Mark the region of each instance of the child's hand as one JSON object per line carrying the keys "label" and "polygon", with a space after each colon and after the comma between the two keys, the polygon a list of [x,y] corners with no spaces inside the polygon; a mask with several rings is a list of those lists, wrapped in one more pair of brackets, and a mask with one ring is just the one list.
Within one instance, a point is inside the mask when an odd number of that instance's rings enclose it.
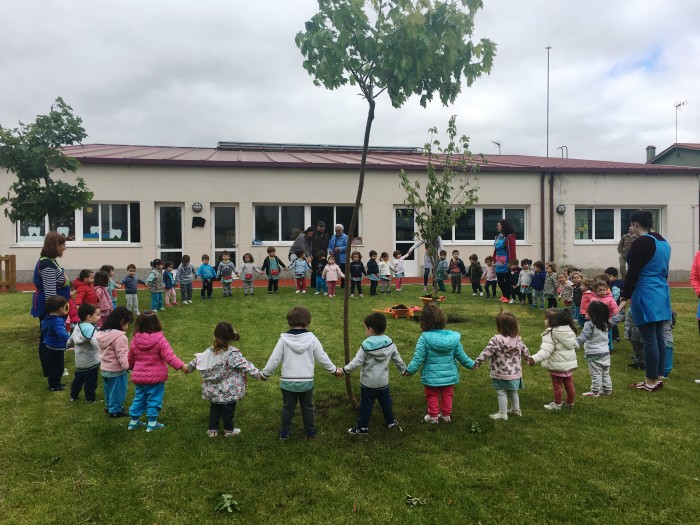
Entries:
{"label": "child's hand", "polygon": [[185,374],[189,374],[190,372],[189,366],[186,364],[181,367],[180,370],[181,371]]}
{"label": "child's hand", "polygon": [[334,375],[339,378],[344,376],[345,374],[344,370],[341,368],[336,368]]}
{"label": "child's hand", "polygon": [[402,375],[404,377],[406,377],[410,375],[408,371],[409,370],[404,370],[404,371]]}
{"label": "child's hand", "polygon": [[258,380],[259,380],[264,382],[268,380],[269,378],[263,374],[261,373],[257,376]]}
{"label": "child's hand", "polygon": [[536,364],[536,363],[532,357],[528,357],[527,360],[529,366],[535,366]]}
{"label": "child's hand", "polygon": [[478,369],[480,365],[480,364],[475,362],[472,368],[472,370],[478,370]]}

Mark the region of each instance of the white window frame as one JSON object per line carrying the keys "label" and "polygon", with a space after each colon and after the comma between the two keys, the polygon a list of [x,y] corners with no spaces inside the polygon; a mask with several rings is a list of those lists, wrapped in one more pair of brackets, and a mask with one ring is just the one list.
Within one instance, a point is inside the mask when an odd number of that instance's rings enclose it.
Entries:
{"label": "white window frame", "polygon": [[[271,207],[277,207],[278,211],[278,235],[276,240],[261,241],[257,246],[291,246],[295,240],[287,241],[281,240],[282,212],[282,206],[304,207],[304,224],[314,227],[311,223],[311,207],[333,207],[333,218],[328,220],[326,227],[326,231],[332,236],[333,228],[337,221],[337,213],[336,209],[339,207],[354,207],[354,203],[348,204],[343,203],[337,204],[329,204],[317,203],[309,204],[287,203],[266,203],[262,202],[253,204],[252,223],[253,230],[252,235],[253,240],[257,240],[256,209],[258,206]],[[362,239],[362,207],[358,212],[358,222],[357,226],[358,232],[358,237]],[[347,229],[350,225],[344,225]]]}
{"label": "white window frame", "polygon": [[492,245],[495,240],[491,238],[487,239],[483,239],[483,209],[501,209],[501,218],[505,218],[505,214],[506,210],[523,210],[524,218],[523,239],[518,239],[518,244],[529,244],[528,230],[529,220],[529,206],[509,206],[487,205],[482,205],[471,208],[475,211],[475,240],[455,239],[455,229],[456,225],[452,227],[452,239],[443,239],[443,243],[450,246],[457,245]]}
{"label": "white window frame", "polygon": [[[657,211],[659,223],[654,225],[654,231],[661,233],[663,210],[663,206],[648,206],[638,207],[626,205],[608,205],[604,206],[580,205],[576,205],[574,209],[574,237],[573,241],[574,245],[616,245],[620,242],[622,224],[621,223],[621,210],[639,209],[652,210]],[[613,210],[613,225],[614,239],[595,239],[595,210]],[[592,210],[592,215],[591,217],[593,232],[591,239],[576,239],[575,226],[575,216],[576,210]]]}

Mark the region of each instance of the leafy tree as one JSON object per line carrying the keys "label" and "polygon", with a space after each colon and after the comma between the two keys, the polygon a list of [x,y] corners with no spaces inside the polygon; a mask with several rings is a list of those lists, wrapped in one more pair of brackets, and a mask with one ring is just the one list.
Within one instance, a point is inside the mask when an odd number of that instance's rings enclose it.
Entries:
{"label": "leafy tree", "polygon": [[[463,135],[457,138],[456,117],[452,116],[449,121],[447,131],[449,141],[444,148],[436,137],[438,130],[434,127],[430,129],[431,140],[424,145],[424,154],[427,158],[427,184],[422,188],[419,180],[411,181],[403,169],[400,173],[400,185],[406,191],[405,205],[414,210],[414,218],[420,239],[425,240],[425,247],[433,266],[436,270],[439,255],[437,250],[438,238],[453,227],[457,221],[477,200],[479,164],[474,161],[469,150],[469,138]],[[434,298],[438,296],[437,271],[433,271],[432,285]],[[482,156],[481,163],[485,162]]]}
{"label": "leafy tree", "polygon": [[[318,0],[319,10],[305,25],[305,31],[298,33],[295,40],[304,58],[303,66],[314,79],[314,84],[332,90],[348,84],[358,87],[368,106],[357,194],[349,231],[354,231],[363,191],[367,154],[377,98],[386,91],[393,106],[399,108],[412,95],[418,95],[422,106],[426,106],[436,92],[442,104],[452,103],[461,90],[463,79],[470,85],[477,78],[491,69],[496,47],[493,42],[485,38],[476,43],[470,40],[474,27],[474,15],[483,5],[481,0]],[[346,363],[350,358],[348,319],[349,287],[345,287],[344,300],[344,346]],[[356,405],[350,381],[346,378],[348,397]],[[346,272],[350,261],[347,257]]]}
{"label": "leafy tree", "polygon": [[59,96],[52,106],[48,115],[38,115],[35,122],[28,124],[19,122],[17,128],[9,129],[0,126],[0,167],[15,174],[17,180],[12,183],[6,197],[0,198],[0,205],[6,205],[4,213],[13,223],[19,220],[41,223],[47,215],[52,219],[58,219],[71,215],[75,210],[87,204],[93,197],[82,178],[77,177],[75,186],[51,177],[55,171],[76,173],[81,164],[75,158],[65,157],[60,148],[64,146],[79,143],[87,136],[80,117],[73,115],[71,107]]}

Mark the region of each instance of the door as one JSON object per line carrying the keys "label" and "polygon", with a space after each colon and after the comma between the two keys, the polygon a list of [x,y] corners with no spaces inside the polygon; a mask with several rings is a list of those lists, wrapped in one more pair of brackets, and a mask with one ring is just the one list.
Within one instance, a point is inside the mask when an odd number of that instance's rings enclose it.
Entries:
{"label": "door", "polygon": [[[403,256],[407,253],[410,248],[415,242],[415,233],[414,210],[405,208],[395,208],[395,228],[394,240],[395,250],[400,250]],[[418,276],[419,266],[415,252],[404,260],[405,276],[412,277]]]}
{"label": "door", "polygon": [[156,230],[158,234],[156,256],[164,261],[172,262],[176,269],[181,261],[183,250],[183,209],[182,205],[165,204],[158,204],[156,207]]}
{"label": "door", "polygon": [[239,264],[237,257],[237,208],[234,206],[218,205],[213,207],[212,212],[212,250],[214,254],[216,265],[221,260],[221,256],[224,250],[229,251],[230,259],[237,267]]}

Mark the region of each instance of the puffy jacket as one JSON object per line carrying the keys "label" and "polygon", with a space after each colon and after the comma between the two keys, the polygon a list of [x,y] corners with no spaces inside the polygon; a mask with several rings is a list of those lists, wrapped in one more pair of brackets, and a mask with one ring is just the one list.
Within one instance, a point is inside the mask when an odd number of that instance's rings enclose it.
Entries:
{"label": "puffy jacket", "polygon": [[466,368],[473,369],[474,361],[465,353],[460,342],[461,334],[450,330],[432,330],[423,333],[418,340],[413,358],[407,368],[408,374],[414,374],[422,366],[421,377],[421,383],[427,386],[436,387],[453,385],[459,383],[459,372],[455,360],[457,360]]}
{"label": "puffy jacket", "polygon": [[107,287],[99,286],[95,288],[95,293],[98,300],[97,306],[99,307],[102,315],[105,316],[109,314],[113,310],[113,306],[111,294],[109,292]]}
{"label": "puffy jacket", "polygon": [[75,279],[72,284],[76,291],[75,302],[78,306],[84,303],[87,304],[93,304],[97,305],[99,302],[93,283],[87,283],[79,279]]}
{"label": "puffy jacket", "polygon": [[323,270],[322,277],[331,282],[339,280],[340,277],[345,277],[345,275],[337,264],[327,264]]}
{"label": "puffy jacket", "polygon": [[[588,308],[592,302],[601,302],[607,305],[610,311],[610,315],[611,317],[618,313],[619,309],[617,303],[613,297],[612,293],[608,290],[605,297],[601,298],[595,294],[591,297],[590,302],[586,309],[586,313]],[[587,314],[585,318],[588,318]]]}
{"label": "puffy jacket", "polygon": [[67,342],[70,336],[66,329],[66,320],[65,316],[57,316],[49,314],[40,322],[43,343],[50,349],[65,350]]}
{"label": "puffy jacket", "polygon": [[491,339],[486,347],[476,359],[475,363],[481,365],[486,359],[490,359],[490,376],[495,379],[504,380],[514,380],[522,377],[522,357],[529,358],[529,351],[519,336],[509,337],[498,334],[491,338]]}
{"label": "puffy jacket", "polygon": [[575,351],[580,346],[577,341],[575,332],[568,326],[558,326],[551,329],[545,330],[542,335],[542,343],[539,351],[531,357],[536,363],[540,363],[544,368],[553,371],[565,372],[577,368],[577,359]]}
{"label": "puffy jacket", "polygon": [[112,372],[121,372],[129,369],[128,356],[128,340],[126,334],[120,330],[106,330],[97,332],[97,339],[100,350],[101,371]]}
{"label": "puffy jacket", "polygon": [[396,346],[388,336],[384,335],[373,335],[364,340],[354,359],[342,368],[345,373],[349,373],[361,366],[360,382],[364,387],[377,389],[387,387],[389,383],[389,365],[392,360],[401,375],[405,371],[406,366],[401,357]]}
{"label": "puffy jacket", "polygon": [[188,365],[189,371],[198,370],[202,377],[202,398],[213,403],[229,403],[238,401],[244,397],[246,388],[246,373],[258,378],[262,376],[261,372],[251,363],[244,358],[239,349],[229,346],[225,352],[216,352],[211,348],[199,354]]}
{"label": "puffy jacket", "polygon": [[128,361],[129,367],[132,371],[132,383],[137,384],[159,384],[165,382],[168,378],[168,371],[166,363],[178,370],[184,366],[184,362],[177,357],[162,332],[149,333],[145,332],[139,332],[134,334],[128,353]]}
{"label": "puffy jacket", "polygon": [[85,322],[80,322],[75,327],[69,340],[69,345],[74,345],[75,355],[75,366],[77,370],[85,370],[93,368],[100,364],[100,351],[97,339],[97,328],[92,324]]}
{"label": "puffy jacket", "polygon": [[700,250],[695,255],[694,260],[691,267],[690,276],[690,282],[697,296],[700,297]]}

